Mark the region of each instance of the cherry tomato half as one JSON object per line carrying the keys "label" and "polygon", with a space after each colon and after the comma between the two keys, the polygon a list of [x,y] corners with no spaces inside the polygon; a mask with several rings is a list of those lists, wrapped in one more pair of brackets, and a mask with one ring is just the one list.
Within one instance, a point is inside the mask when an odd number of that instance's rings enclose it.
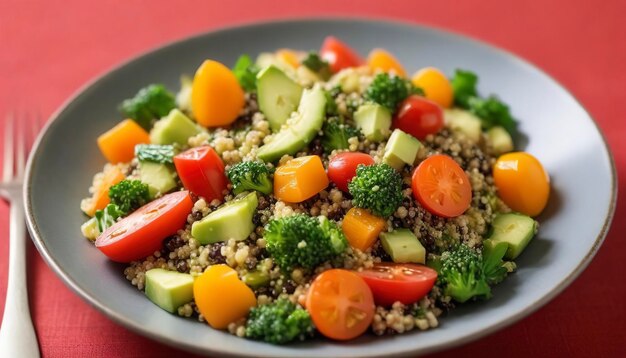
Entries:
{"label": "cherry tomato half", "polygon": [[407,133],[419,139],[424,139],[427,135],[436,133],[441,130],[444,124],[443,117],[443,111],[439,105],[423,97],[416,95],[412,95],[403,101],[400,106],[397,114],[392,123],[394,128],[398,128]]}
{"label": "cherry tomato half", "polygon": [[428,294],[434,285],[437,278],[437,272],[434,270],[424,265],[414,264],[406,264],[386,263],[375,263],[372,268],[366,269],[358,273],[365,281],[369,286],[372,291],[376,304],[384,306],[391,306],[394,302],[398,301],[404,304],[411,304],[418,301]]}
{"label": "cherry tomato half", "polygon": [[326,337],[338,340],[347,340],[357,337],[366,331],[372,321],[375,308],[371,290],[363,279],[353,272],[340,269],[331,269],[320,274],[312,283],[306,301],[306,308],[318,330]]}
{"label": "cherry tomato half", "polygon": [[433,214],[444,217],[455,217],[461,215],[469,208],[472,198],[472,189],[468,177],[461,167],[449,156],[438,154],[429,157],[420,163],[412,175],[412,189],[414,197],[424,207]]}
{"label": "cherry tomato half", "polygon": [[356,175],[356,170],[359,164],[368,165],[374,165],[374,159],[368,154],[357,152],[344,152],[337,155],[330,160],[328,167],[328,175],[331,181],[341,190],[345,192],[349,192],[348,188],[348,184]]}
{"label": "cherry tomato half", "polygon": [[144,258],[161,249],[163,240],[167,237],[174,234],[185,225],[188,214],[192,211],[193,203],[188,191],[180,191],[166,195],[147,204],[137,210],[127,217],[122,219],[106,230],[98,237],[95,243],[96,247],[112,260],[118,262],[128,262]]}
{"label": "cherry tomato half", "polygon": [[200,147],[192,148],[175,156],[174,159],[176,170],[185,188],[197,195],[201,196],[208,202],[217,199],[222,200],[224,191],[227,187],[228,181],[225,175],[225,170],[223,162],[213,148],[209,146],[202,146]]}
{"label": "cherry tomato half", "polygon": [[493,172],[495,184],[498,190],[498,195],[510,208],[514,210],[530,216],[536,216],[540,214],[546,206],[550,194],[549,176],[538,159],[528,153],[522,152],[515,152],[502,155],[498,159],[494,167]]}
{"label": "cherry tomato half", "polygon": [[363,64],[364,60],[352,49],[336,38],[332,36],[329,36],[325,38],[320,51],[320,57],[325,61],[329,63],[332,72],[335,73],[343,69],[351,67],[357,67]]}

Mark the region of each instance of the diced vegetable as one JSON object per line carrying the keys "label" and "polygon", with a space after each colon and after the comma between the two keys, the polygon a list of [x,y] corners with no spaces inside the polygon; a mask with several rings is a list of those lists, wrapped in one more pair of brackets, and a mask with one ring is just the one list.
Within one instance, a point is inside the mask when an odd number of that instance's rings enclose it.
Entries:
{"label": "diced vegetable", "polygon": [[274,195],[280,200],[291,203],[298,203],[310,198],[328,186],[329,182],[328,178],[321,160],[319,156],[313,155],[293,159],[289,161],[277,168],[274,174]]}
{"label": "diced vegetable", "polygon": [[178,174],[185,188],[198,195],[203,197],[208,203],[215,199],[223,200],[224,192],[227,188],[228,181],[225,175],[225,170],[223,162],[213,148],[209,146],[194,147],[174,157],[174,163]]}
{"label": "diced vegetable", "polygon": [[190,119],[178,109],[173,109],[167,116],[156,122],[150,133],[150,140],[152,144],[167,145],[172,144],[187,145],[189,138],[200,133],[200,128]]}
{"label": "diced vegetable", "polygon": [[401,64],[392,54],[387,51],[383,49],[375,49],[370,52],[368,56],[367,61],[368,66],[373,70],[371,71],[381,70],[384,72],[392,72],[396,75],[402,77],[406,77],[406,72],[404,68]]}
{"label": "diced vegetable", "polygon": [[333,183],[337,186],[337,188],[345,192],[349,191],[348,186],[349,182],[356,176],[356,170],[359,165],[372,165],[375,163],[373,158],[368,154],[357,152],[344,152],[336,155],[330,160],[328,168],[328,176]]}
{"label": "diced vegetable", "polygon": [[439,70],[433,67],[427,67],[420,70],[414,74],[411,80],[415,86],[422,89],[426,98],[436,103],[444,108],[451,108],[454,98],[452,86],[446,76]]}
{"label": "diced vegetable", "polygon": [[380,234],[380,238],[383,248],[390,256],[395,263],[414,263],[425,264],[426,260],[426,250],[412,231],[408,229],[397,229],[391,232],[384,232]]}
{"label": "diced vegetable", "polygon": [[303,65],[316,74],[322,79],[326,80],[330,77],[331,73],[330,65],[320,57],[317,53],[313,52],[309,52],[302,62]]}
{"label": "diced vegetable", "polygon": [[400,205],[403,199],[402,186],[402,179],[399,173],[392,167],[384,163],[381,163],[368,166],[357,166],[356,175],[348,185],[349,191],[353,198],[352,202],[354,206],[364,208],[369,210],[374,214],[386,218],[393,214]]}
{"label": "diced vegetable", "polygon": [[122,210],[120,210],[118,206],[114,204],[108,204],[105,208],[101,210],[97,210],[94,217],[96,219],[97,223],[98,232],[101,233],[107,229],[115,224],[117,219],[125,214]]}
{"label": "diced vegetable", "polygon": [[247,322],[246,333],[246,337],[274,344],[284,344],[294,340],[302,340],[313,335],[314,331],[314,327],[310,316],[308,312],[285,298],[281,298],[274,302],[257,307],[252,308]]}
{"label": "diced vegetable", "polygon": [[247,316],[250,309],[256,306],[257,302],[254,292],[244,283],[240,280],[236,271],[228,266],[223,264],[209,266],[195,281],[193,288],[195,302],[199,310],[210,326],[217,329],[226,329],[229,324]]}
{"label": "diced vegetable", "polygon": [[200,244],[204,245],[232,239],[238,241],[247,239],[254,230],[253,217],[256,211],[258,203],[256,192],[252,192],[227,202],[201,220],[193,223],[191,231],[192,235]]}
{"label": "diced vegetable", "polygon": [[407,165],[412,166],[416,160],[418,152],[422,145],[419,140],[399,129],[395,129],[389,139],[385,146],[385,150],[383,156],[383,162],[400,171]]}
{"label": "diced vegetable", "polygon": [[418,139],[425,139],[428,134],[435,134],[443,128],[444,122],[442,109],[435,103],[421,96],[413,95],[407,98],[401,103],[397,113],[393,120],[393,127],[398,128]]}
{"label": "diced vegetable", "polygon": [[206,127],[212,127],[229,125],[237,118],[245,103],[244,93],[236,77],[231,70],[219,62],[211,60],[205,60],[198,69],[194,77],[192,91],[192,110],[196,121]]}
{"label": "diced vegetable", "polygon": [[85,199],[81,204],[81,208],[88,216],[94,216],[95,212],[98,210],[104,209],[110,202],[109,191],[110,187],[120,182],[126,178],[119,167],[112,165],[106,165],[102,174],[97,176],[94,180],[93,194],[91,198]]}
{"label": "diced vegetable", "polygon": [[280,49],[276,51],[276,57],[281,61],[295,69],[296,68],[300,66],[299,56],[297,52],[293,50],[289,49]]}
{"label": "diced vegetable", "polygon": [[175,313],[179,307],[189,302],[193,301],[193,291],[194,279],[192,275],[158,268],[148,270],[145,274],[145,292],[147,297],[158,306],[171,313]]}
{"label": "diced vegetable", "polygon": [[500,243],[505,243],[507,248],[505,256],[508,259],[512,260],[518,257],[523,251],[534,236],[537,229],[537,223],[531,217],[517,213],[504,213],[496,216],[492,223],[492,232],[488,239],[484,241],[485,247],[492,247]]}
{"label": "diced vegetable", "polygon": [[233,165],[225,172],[233,187],[233,193],[239,194],[245,191],[253,190],[258,191],[268,196],[273,190],[273,182],[271,177],[273,170],[267,167],[264,163],[255,161],[245,161]]}
{"label": "diced vegetable", "polygon": [[125,215],[137,209],[145,204],[150,200],[149,189],[148,185],[138,180],[130,180],[126,179],[110,187],[109,192],[109,196],[113,204],[117,206],[119,210]]}
{"label": "diced vegetable", "polygon": [[98,137],[97,142],[102,153],[110,163],[125,163],[131,161],[134,157],[135,146],[139,144],[145,144],[151,142],[148,133],[133,120],[128,119],[123,121],[108,131]]}
{"label": "diced vegetable", "polygon": [[348,241],[351,246],[364,252],[372,246],[386,225],[386,221],[378,216],[372,215],[365,210],[360,208],[351,208],[346,214],[343,220],[342,229]]}
{"label": "diced vegetable", "polygon": [[503,154],[514,150],[514,146],[513,141],[510,135],[504,128],[499,126],[491,127],[487,132],[487,136],[491,145],[494,150],[496,154]]}
{"label": "diced vegetable", "polygon": [[135,147],[135,155],[139,161],[147,161],[156,163],[169,164],[173,164],[173,157],[175,154],[174,146],[170,145],[146,144],[140,144]]}
{"label": "diced vegetable", "polygon": [[395,112],[401,102],[412,94],[419,93],[410,81],[398,76],[390,75],[386,73],[379,73],[374,79],[370,85],[366,90],[364,94],[365,99],[379,104],[385,107],[393,113]]}

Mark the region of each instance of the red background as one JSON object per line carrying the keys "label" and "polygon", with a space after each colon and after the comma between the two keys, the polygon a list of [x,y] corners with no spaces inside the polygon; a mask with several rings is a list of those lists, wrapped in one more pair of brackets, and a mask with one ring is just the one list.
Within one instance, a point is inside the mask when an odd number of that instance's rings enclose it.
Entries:
{"label": "red background", "polygon": [[[276,18],[334,15],[377,17],[396,19],[441,27],[482,39],[518,54],[545,70],[573,92],[597,121],[605,134],[615,157],[621,189],[614,223],[604,244],[586,271],[561,295],[531,316],[497,333],[471,344],[434,355],[438,357],[469,356],[517,357],[580,356],[626,357],[626,286],[623,281],[626,266],[625,254],[626,174],[626,122],[623,117],[626,79],[626,1],[546,0],[504,2],[500,0],[462,1],[266,1],[253,0],[243,1],[60,1],[0,0],[0,121],[9,110],[38,111],[46,118],[85,82],[123,60],[166,42],[204,31],[238,23]],[[42,260],[30,244],[29,263],[29,284],[31,307],[43,357],[160,357],[185,354],[136,335],[113,323],[69,291]],[[8,241],[8,206],[0,201],[0,315],[2,311],[6,287]]]}

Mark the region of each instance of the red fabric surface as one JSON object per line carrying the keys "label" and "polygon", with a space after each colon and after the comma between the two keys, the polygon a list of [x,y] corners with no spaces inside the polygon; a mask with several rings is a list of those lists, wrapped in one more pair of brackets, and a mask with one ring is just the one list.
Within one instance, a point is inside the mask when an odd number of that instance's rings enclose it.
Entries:
{"label": "red fabric surface", "polygon": [[[514,52],[541,67],[570,89],[597,121],[604,132],[614,154],[621,188],[614,223],[604,244],[590,266],[565,292],[534,314],[507,328],[476,342],[434,355],[434,357],[475,356],[512,357],[589,356],[626,357],[626,312],[624,300],[626,288],[621,277],[626,270],[624,255],[626,251],[626,196],[626,122],[623,117],[625,100],[626,66],[626,2],[573,0],[504,2],[498,0],[462,1],[346,1],[318,0],[313,2],[295,1],[138,1],[88,1],[0,0],[0,121],[4,122],[4,114],[11,110],[38,110],[45,118],[82,84],[121,61],[164,42],[223,26],[263,19],[327,15],[383,17],[437,26],[476,37]],[[139,336],[113,323],[69,291],[42,260],[30,244],[29,265],[30,272],[29,283],[31,307],[43,357],[164,357],[189,355]],[[8,242],[8,205],[0,202],[0,315],[3,311],[6,288]]]}

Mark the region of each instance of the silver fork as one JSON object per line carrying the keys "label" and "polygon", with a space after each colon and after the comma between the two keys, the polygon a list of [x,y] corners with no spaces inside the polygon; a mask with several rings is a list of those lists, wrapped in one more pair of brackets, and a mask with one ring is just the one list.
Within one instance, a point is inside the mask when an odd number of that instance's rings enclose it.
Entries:
{"label": "silver fork", "polygon": [[30,130],[26,128],[26,117],[17,118],[14,114],[9,114],[6,119],[4,138],[4,152],[2,178],[0,185],[0,196],[10,203],[10,230],[9,269],[7,291],[4,314],[0,328],[0,357],[39,357],[39,349],[37,339],[30,316],[27,289],[26,264],[26,240],[22,191],[26,159],[39,127],[39,119],[38,115],[31,123]]}

